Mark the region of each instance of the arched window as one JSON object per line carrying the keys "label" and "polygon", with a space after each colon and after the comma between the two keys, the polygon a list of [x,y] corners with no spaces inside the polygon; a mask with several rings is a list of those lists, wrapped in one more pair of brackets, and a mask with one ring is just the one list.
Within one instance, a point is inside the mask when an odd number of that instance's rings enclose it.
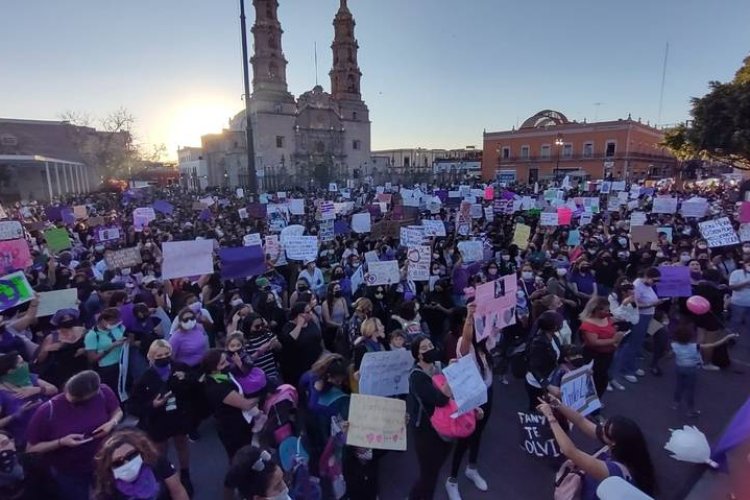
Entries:
{"label": "arched window", "polygon": [[356,81],[353,75],[349,75],[347,78],[347,91],[351,93],[357,93],[357,88]]}
{"label": "arched window", "polygon": [[274,79],[278,76],[279,72],[279,68],[277,63],[273,62],[272,61],[269,65],[269,77],[273,79]]}

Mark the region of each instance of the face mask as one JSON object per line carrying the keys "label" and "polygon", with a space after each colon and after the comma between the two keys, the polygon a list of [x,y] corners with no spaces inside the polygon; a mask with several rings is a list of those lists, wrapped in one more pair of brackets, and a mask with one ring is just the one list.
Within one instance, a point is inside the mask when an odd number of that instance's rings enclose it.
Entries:
{"label": "face mask", "polygon": [[657,258],[662,258],[664,257],[664,253],[662,252],[657,252],[656,255]]}
{"label": "face mask", "polygon": [[680,257],[680,262],[684,264],[689,262],[691,259],[689,254],[682,254]]}
{"label": "face mask", "polygon": [[526,271],[522,272],[522,278],[525,280],[532,280],[534,277],[534,273],[529,271]]}
{"label": "face mask", "polygon": [[598,250],[596,249],[589,249],[588,252],[590,255],[594,255],[596,254]]}
{"label": "face mask", "polygon": [[440,353],[437,348],[433,348],[429,350],[422,353],[423,360],[427,363],[434,363],[440,360]]}
{"label": "face mask", "polygon": [[118,467],[112,469],[113,474],[116,479],[127,482],[131,482],[135,480],[140,472],[143,464],[143,460],[140,454],[128,462]]}
{"label": "face mask", "polygon": [[19,366],[0,378],[3,383],[7,383],[17,387],[24,387],[31,384],[30,370],[29,369],[28,363],[24,362]]}
{"label": "face mask", "polygon": [[193,329],[196,325],[196,320],[190,320],[188,321],[182,321],[181,323],[181,327],[185,330],[189,330]]}
{"label": "face mask", "polygon": [[0,472],[8,474],[12,472],[17,463],[17,451],[13,450],[4,450],[0,452]]}
{"label": "face mask", "polygon": [[243,300],[240,298],[236,298],[238,299],[234,299],[230,302],[231,306],[235,307],[239,306],[243,304]]}
{"label": "face mask", "polygon": [[620,246],[624,246],[623,247],[627,245],[628,241],[626,238],[618,238],[618,244],[619,242]]}
{"label": "face mask", "polygon": [[627,259],[629,256],[629,252],[625,251],[627,252],[618,252],[618,257],[621,259]]}
{"label": "face mask", "polygon": [[341,290],[337,290],[335,291],[334,291],[333,295],[335,298],[339,298],[343,295],[342,294]]}
{"label": "face mask", "polygon": [[697,247],[698,248],[702,250],[707,248],[706,244],[698,244]]}
{"label": "face mask", "polygon": [[189,306],[189,309],[196,313],[200,311],[202,309],[202,305],[200,301],[194,303]]}
{"label": "face mask", "polygon": [[288,487],[285,487],[283,491],[277,495],[276,495],[272,497],[266,497],[266,500],[292,500],[292,499],[289,495],[289,491]]}
{"label": "face mask", "polygon": [[563,268],[558,268],[556,271],[558,277],[562,277],[566,276],[567,272],[567,269]]}
{"label": "face mask", "polygon": [[171,362],[171,357],[166,357],[164,358],[155,359],[153,364],[157,367],[163,368],[169,366]]}
{"label": "face mask", "polygon": [[508,261],[510,260],[510,255],[502,255],[501,258],[502,260],[507,262]]}

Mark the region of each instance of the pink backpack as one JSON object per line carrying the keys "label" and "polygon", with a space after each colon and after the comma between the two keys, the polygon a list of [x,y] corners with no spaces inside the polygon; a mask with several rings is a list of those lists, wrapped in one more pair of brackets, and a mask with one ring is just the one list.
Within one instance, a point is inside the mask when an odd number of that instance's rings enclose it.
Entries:
{"label": "pink backpack", "polygon": [[[440,436],[444,439],[449,440],[465,438],[471,435],[474,431],[476,427],[476,412],[472,411],[463,414],[455,418],[451,416],[458,411],[458,407],[455,401],[451,399],[448,404],[442,407],[436,407],[430,420],[433,427]],[[437,374],[432,377],[433,384],[439,389],[447,384],[447,378],[442,374]]]}
{"label": "pink backpack", "polygon": [[268,415],[269,419],[267,427],[272,433],[277,444],[279,444],[294,433],[294,425],[295,415],[298,404],[298,393],[294,386],[287,384],[283,384],[267,396],[264,405],[264,412]]}

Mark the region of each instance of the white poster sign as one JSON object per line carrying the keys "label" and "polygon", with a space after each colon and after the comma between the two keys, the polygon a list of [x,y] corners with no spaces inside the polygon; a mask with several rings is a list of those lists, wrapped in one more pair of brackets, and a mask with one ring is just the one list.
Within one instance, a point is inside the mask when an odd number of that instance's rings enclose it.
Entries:
{"label": "white poster sign", "polygon": [[670,196],[657,196],[653,201],[652,213],[659,214],[674,214],[677,210],[678,199]]}
{"label": "white poster sign", "polygon": [[463,259],[464,263],[469,263],[482,261],[484,256],[482,241],[462,241],[458,243],[458,249]]}
{"label": "white poster sign", "polygon": [[162,268],[162,278],[166,279],[181,278],[191,276],[197,276],[205,274],[212,274],[214,270],[213,255],[215,240],[211,239],[206,240],[176,241],[164,242],[162,246],[163,261]]}
{"label": "white poster sign", "polygon": [[371,215],[368,211],[364,213],[357,213],[352,216],[352,231],[362,234],[371,232]]}
{"label": "white poster sign", "polygon": [[559,218],[557,212],[542,212],[540,215],[540,226],[549,226],[553,227],[559,225]]}
{"label": "white poster sign", "polygon": [[487,401],[487,388],[474,360],[472,356],[465,356],[447,366],[443,371],[456,403],[458,407],[457,416],[466,413],[486,403]]}
{"label": "white poster sign", "polygon": [[288,204],[290,213],[294,215],[304,215],[304,199],[289,199]]}
{"label": "white poster sign", "polygon": [[735,232],[731,223],[727,217],[722,217],[717,219],[701,222],[699,224],[699,228],[702,235],[707,241],[709,248],[719,247],[733,245],[741,242]]}
{"label": "white poster sign", "polygon": [[400,281],[400,274],[398,265],[398,261],[392,260],[394,261],[384,261],[368,263],[368,272],[366,276],[366,281],[368,286],[372,286],[396,284]]}
{"label": "white poster sign", "polygon": [[39,293],[39,304],[36,317],[39,318],[54,315],[58,310],[65,309],[78,309],[78,297],[76,287]]}
{"label": "white poster sign", "polygon": [[422,220],[421,222],[424,229],[424,233],[426,237],[442,237],[446,236],[445,223],[441,220]]}
{"label": "white poster sign", "polygon": [[262,242],[261,237],[259,233],[252,233],[250,234],[246,234],[243,238],[243,246],[261,246]]}
{"label": "white poster sign", "polygon": [[586,416],[601,408],[601,404],[598,398],[593,380],[593,362],[567,373],[562,377],[561,390],[562,402],[567,406]]}
{"label": "white poster sign", "polygon": [[317,236],[290,236],[284,244],[286,254],[289,259],[304,261],[317,259],[318,253],[318,240]]}
{"label": "white poster sign", "polygon": [[428,281],[430,277],[431,249],[429,245],[411,246],[407,251],[408,273],[408,278],[414,281]]}
{"label": "white poster sign", "polygon": [[346,445],[364,448],[403,451],[407,450],[406,423],[406,404],[404,400],[357,394],[351,394],[348,417],[349,426],[346,436]]}
{"label": "white poster sign", "polygon": [[13,221],[0,221],[0,240],[8,240],[19,239],[24,237],[24,233],[22,225],[19,221],[11,220]]}
{"label": "white poster sign", "polygon": [[395,350],[393,351],[367,352],[364,356],[360,367],[359,392],[363,394],[378,396],[393,396],[409,393],[409,375],[415,361],[408,350]]}

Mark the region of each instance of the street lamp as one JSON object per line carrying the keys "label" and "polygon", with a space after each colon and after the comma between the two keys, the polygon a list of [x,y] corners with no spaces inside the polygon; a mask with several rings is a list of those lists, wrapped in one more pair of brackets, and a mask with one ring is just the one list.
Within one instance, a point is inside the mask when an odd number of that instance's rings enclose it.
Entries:
{"label": "street lamp", "polygon": [[554,143],[557,148],[557,158],[556,165],[554,173],[554,181],[557,182],[559,175],[559,169],[561,150],[564,145],[564,142],[561,135],[559,133],[556,138]]}

